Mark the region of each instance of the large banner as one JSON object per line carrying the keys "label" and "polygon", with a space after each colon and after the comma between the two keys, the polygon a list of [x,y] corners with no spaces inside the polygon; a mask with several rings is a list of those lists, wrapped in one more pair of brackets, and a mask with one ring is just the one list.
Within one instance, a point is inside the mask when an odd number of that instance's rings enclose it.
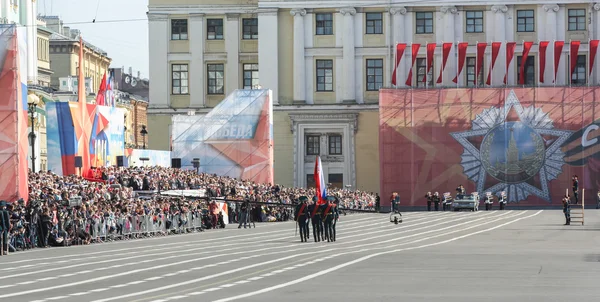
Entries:
{"label": "large banner", "polygon": [[[156,150],[140,149],[126,149],[125,151],[127,159],[127,166],[131,167],[138,166],[150,166],[171,167],[171,152],[169,151]],[[140,158],[148,159],[144,161],[141,161]]]}
{"label": "large banner", "polygon": [[[46,103],[47,122],[48,169],[59,175],[79,174],[75,164],[75,156],[81,156],[83,160],[89,160],[89,163],[83,163],[82,167],[95,167],[116,165],[116,157],[124,154],[124,111],[120,108],[101,106],[90,104],[86,104],[87,109],[85,115],[81,114],[80,104],[73,102]],[[90,156],[82,156],[81,149],[88,151]],[[81,172],[85,177],[89,172],[84,168]],[[82,116],[88,119],[87,121],[82,121]],[[80,144],[84,144],[85,148],[79,148]]]}
{"label": "large banner", "polygon": [[455,196],[457,187],[462,184],[468,193],[478,191],[481,197],[486,191],[495,194],[506,191],[510,203],[522,206],[558,206],[567,189],[572,197],[572,178],[577,175],[579,182],[579,198],[584,187],[587,202],[596,202],[596,194],[600,188],[600,146],[597,141],[600,134],[600,107],[595,100],[600,96],[599,88],[575,87],[552,88],[399,90],[385,89],[380,91],[380,162],[382,205],[389,206],[389,196],[394,192],[399,192],[403,206],[425,206],[425,193],[430,192],[450,192]]}
{"label": "large banner", "polygon": [[191,161],[197,157],[200,161],[199,171],[263,183],[267,182],[273,183],[273,128],[272,114],[273,110],[270,90],[236,90],[204,116],[174,116],[172,130],[172,157],[181,159],[182,169],[195,169]]}
{"label": "large banner", "polygon": [[1,70],[0,79],[0,200],[13,202],[21,198],[28,199],[28,162],[27,97],[27,44],[25,28],[9,25],[0,25],[0,66]]}

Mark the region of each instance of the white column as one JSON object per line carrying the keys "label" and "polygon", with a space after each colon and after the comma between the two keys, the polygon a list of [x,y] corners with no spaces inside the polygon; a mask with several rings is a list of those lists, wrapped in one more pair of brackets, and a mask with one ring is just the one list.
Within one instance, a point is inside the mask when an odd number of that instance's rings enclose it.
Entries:
{"label": "white column", "polygon": [[259,72],[259,82],[263,89],[268,89],[272,90],[273,102],[274,105],[278,105],[278,35],[278,8],[260,8],[258,11],[258,31],[260,35],[258,42]]}
{"label": "white column", "polygon": [[167,15],[156,14],[148,13],[149,23],[149,42],[151,46],[149,49],[149,78],[153,85],[150,85],[149,94],[152,103],[151,107],[168,107],[169,103],[170,87],[170,77],[168,57],[168,45],[170,37]]}
{"label": "white column", "polygon": [[[553,85],[554,73],[554,41],[557,40],[557,13],[559,10],[559,6],[555,4],[553,5],[544,5],[543,8],[546,13],[545,31],[544,36],[544,40],[549,41],[549,44],[546,53],[546,63],[544,75],[544,81],[543,85]],[[558,73],[557,75],[557,81],[558,79]]]}
{"label": "white column", "polygon": [[204,43],[205,39],[204,28],[204,14],[191,14],[189,18],[189,29],[190,34],[188,35],[191,55],[190,66],[189,88],[190,94],[190,107],[194,108],[205,107],[205,93],[204,89],[206,81],[205,77],[204,58],[203,51],[204,53]]}
{"label": "white column", "polygon": [[343,102],[356,102],[355,83],[355,58],[354,23],[354,17],[356,13],[356,9],[352,7],[340,9],[340,13],[344,16],[343,25],[344,23],[343,32],[343,75]]}
{"label": "white column", "polygon": [[[239,83],[240,82],[239,59],[239,43],[240,39],[239,26],[239,14],[226,14],[225,35],[225,47],[227,54],[227,62],[225,70],[225,77],[226,79],[225,84],[226,96],[236,89],[242,88]],[[261,68],[259,64],[259,71]]]}
{"label": "white column", "polygon": [[292,9],[290,12],[293,17],[294,15],[293,52],[293,101],[301,103],[306,101],[306,86],[305,63],[305,52],[304,17],[306,14],[306,9]]}
{"label": "white column", "polygon": [[21,15],[21,23],[27,26],[26,32],[27,40],[27,82],[30,83],[37,84],[37,32],[36,11],[35,6],[33,2],[29,0],[22,0],[20,4],[25,10]]}
{"label": "white column", "polygon": [[[600,39],[600,3],[596,3],[593,5],[592,24],[594,24],[589,26],[594,26],[593,31],[594,35],[593,35],[592,39]],[[600,56],[597,52],[593,70],[591,77],[590,82],[591,85],[597,85],[600,81]]]}
{"label": "white column", "polygon": [[[439,9],[444,15],[444,20],[443,43],[454,43],[456,39],[455,38],[455,17],[458,12],[457,8],[454,6],[444,6]],[[450,86],[454,84],[452,81],[456,75],[456,60],[455,60],[457,52],[456,51],[456,46],[454,46],[448,56],[445,69],[442,76],[442,86]],[[434,85],[441,85],[439,84],[435,84],[437,79],[439,75],[439,71],[442,67],[440,59],[438,66],[433,66],[437,68],[433,70],[433,77]],[[443,60],[443,51],[440,51],[441,55]]]}
{"label": "white column", "polygon": [[[396,43],[407,43],[407,48],[405,52],[409,51],[408,47],[409,41],[405,36],[405,16],[407,12],[406,7],[390,7],[390,13],[392,17],[392,58],[391,56],[392,72],[396,61]],[[406,70],[408,65],[405,61],[407,57],[404,55],[398,67],[396,74],[396,81],[398,87],[403,87],[407,76]],[[391,73],[390,75],[390,87],[391,85]]]}
{"label": "white column", "polygon": [[[491,10],[494,14],[494,24],[495,32],[494,30],[493,40],[496,42],[502,42],[498,56],[496,60],[492,76],[492,85],[502,85],[504,77],[506,73],[506,44],[507,40],[506,33],[506,21],[508,9],[507,5],[494,5]],[[517,61],[514,57],[512,61]],[[490,48],[490,55],[491,53],[491,45]]]}

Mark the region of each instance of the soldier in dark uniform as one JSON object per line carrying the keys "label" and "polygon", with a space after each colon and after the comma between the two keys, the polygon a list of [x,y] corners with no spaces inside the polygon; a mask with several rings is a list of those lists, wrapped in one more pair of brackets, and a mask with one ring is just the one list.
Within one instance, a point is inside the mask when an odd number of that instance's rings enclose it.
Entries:
{"label": "soldier in dark uniform", "polygon": [[308,228],[308,220],[309,216],[308,207],[307,203],[308,199],[306,196],[301,196],[299,199],[299,203],[296,207],[295,212],[295,221],[297,221],[300,232],[301,242],[307,242],[309,229]]}
{"label": "soldier in dark uniform", "polygon": [[504,210],[507,200],[506,193],[503,191],[502,191],[499,198],[499,204],[500,210]]}
{"label": "soldier in dark uniform", "polygon": [[327,207],[328,206],[328,202],[326,201],[325,203],[318,205],[316,216],[318,215],[319,223],[318,221],[319,225],[320,237],[322,241],[329,240],[328,235],[325,230],[324,223],[324,214]]}
{"label": "soldier in dark uniform", "polygon": [[238,228],[241,228],[242,224],[244,225],[244,228],[246,228],[246,225],[250,226],[249,222],[248,224],[249,212],[250,206],[249,199],[246,199],[242,204],[240,208],[239,215],[239,223]]}
{"label": "soldier in dark uniform", "polygon": [[432,198],[432,200],[434,204],[435,211],[439,211],[439,209],[440,197],[438,192],[435,192]]}
{"label": "soldier in dark uniform", "polygon": [[333,237],[332,241],[335,242],[336,240],[336,225],[339,218],[339,209],[338,207],[339,203],[339,199],[335,198],[334,204],[332,208],[333,218],[332,229],[333,233]]}
{"label": "soldier in dark uniform", "polygon": [[433,199],[433,197],[431,192],[427,192],[427,195],[426,193],[425,197],[427,201],[427,210],[430,211],[431,211],[431,206]]}
{"label": "soldier in dark uniform", "polygon": [[3,199],[0,203],[0,255],[8,255],[8,234],[11,227],[10,220],[10,213],[6,210],[7,204]]}
{"label": "soldier in dark uniform", "polygon": [[570,205],[569,203],[570,199],[568,195],[567,195],[563,198],[562,203],[563,201],[563,212],[565,216],[566,220],[565,226],[566,225],[570,225],[570,219],[571,221],[570,214]]}
{"label": "soldier in dark uniform", "polygon": [[578,184],[578,176],[576,175],[575,174],[572,178],[572,187],[573,195],[575,200],[575,204],[578,204]]}
{"label": "soldier in dark uniform", "polygon": [[335,206],[334,202],[336,198],[332,196],[328,196],[327,199],[327,203],[322,205],[323,208],[324,206],[323,214],[322,218],[323,217],[325,237],[326,238],[328,242],[330,242],[334,241],[333,228],[333,223],[335,219],[335,216],[333,211]]}
{"label": "soldier in dark uniform", "polygon": [[319,228],[320,224],[320,214],[317,214],[318,208],[318,207],[314,201],[308,206],[308,210],[310,217],[313,229],[313,233],[314,241],[316,242],[320,242],[320,236],[321,232]]}

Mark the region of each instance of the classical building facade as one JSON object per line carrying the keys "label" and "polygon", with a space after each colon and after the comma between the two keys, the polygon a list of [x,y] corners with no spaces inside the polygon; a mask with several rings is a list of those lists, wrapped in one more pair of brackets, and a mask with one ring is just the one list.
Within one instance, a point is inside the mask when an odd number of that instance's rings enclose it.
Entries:
{"label": "classical building facade", "polygon": [[[473,64],[477,42],[494,41],[517,41],[515,57],[522,51],[523,41],[582,40],[581,53],[587,52],[588,40],[600,37],[599,5],[582,1],[564,1],[549,3],[542,1],[488,1],[477,3],[470,1],[371,1],[335,0],[311,1],[289,0],[188,0],[174,4],[167,0],[149,0],[150,73],[149,148],[168,150],[171,118],[174,114],[186,114],[190,109],[200,114],[207,112],[234,89],[260,87],[272,89],[274,98],[275,179],[283,185],[310,186],[315,155],[322,155],[327,182],[370,191],[379,191],[378,88],[391,86],[396,43],[418,44],[437,43],[432,71],[440,67],[442,57],[441,42],[469,42],[466,64],[458,83],[459,87],[468,85],[467,79],[475,76]],[[444,75],[441,84],[424,84],[426,48],[422,46],[415,59],[411,87],[457,86],[452,81],[456,72],[456,53],[453,48],[446,69],[455,71]],[[397,76],[402,87],[409,73],[410,63],[403,64],[398,67]],[[515,85],[517,77],[517,66],[509,70],[507,85]],[[486,75],[491,53],[488,47],[482,73]],[[557,76],[557,84],[566,83],[566,64],[563,72]],[[536,68],[528,68],[528,79],[538,77]],[[402,62],[412,62],[411,53],[408,47]],[[537,45],[531,49],[532,65],[537,55]],[[496,64],[506,64],[500,55]],[[599,73],[592,75],[597,82]]]}
{"label": "classical building facade", "polygon": [[[51,78],[51,87],[58,90],[60,86],[59,78],[71,76],[76,77],[78,73],[79,51],[79,43],[80,31],[63,25],[62,20],[55,16],[44,16],[43,19],[46,23],[48,28],[53,32],[50,38],[50,59],[54,73]],[[84,58],[83,62],[84,74],[86,78],[92,78],[92,84],[91,92],[96,94],[104,75],[108,70],[112,60],[105,51],[84,40]]]}

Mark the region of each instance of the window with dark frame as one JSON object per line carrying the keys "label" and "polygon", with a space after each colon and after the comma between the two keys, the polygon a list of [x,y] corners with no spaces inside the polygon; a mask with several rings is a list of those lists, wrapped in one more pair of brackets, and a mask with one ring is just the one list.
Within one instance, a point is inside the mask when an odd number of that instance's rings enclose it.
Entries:
{"label": "window with dark frame", "polygon": [[469,33],[482,33],[483,31],[483,11],[467,11],[466,14],[466,32]]}
{"label": "window with dark frame", "polygon": [[189,94],[188,86],[189,88],[188,75],[188,64],[172,64],[172,94],[176,95],[183,94]]}
{"label": "window with dark frame", "polygon": [[306,138],[306,155],[320,155],[320,136],[318,135],[307,135]]}
{"label": "window with dark frame", "polygon": [[584,9],[568,9],[568,30],[571,31],[582,31],[586,30],[586,10]]}
{"label": "window with dark frame", "polygon": [[[475,86],[475,81],[474,83],[475,78],[476,66],[476,57],[467,57],[466,62],[466,81],[467,86]],[[480,68],[480,70],[477,81],[479,86],[483,86],[483,68]]]}
{"label": "window with dark frame", "polygon": [[378,91],[383,85],[383,59],[366,59],[366,69],[367,75],[366,79],[367,91]]}
{"label": "window with dark frame", "polygon": [[208,94],[215,95],[224,94],[224,64],[207,64],[207,82]]}
{"label": "window with dark frame", "polygon": [[330,135],[329,138],[329,155],[342,155],[342,136],[340,135]]}
{"label": "window with dark frame", "polygon": [[[416,62],[417,66],[417,87],[426,87],[426,82],[425,84],[424,79],[426,72],[426,59],[424,58],[417,58]],[[433,86],[433,72],[434,68],[432,67],[427,75],[428,79],[427,80],[427,84],[429,87]]]}
{"label": "window with dark frame", "polygon": [[316,21],[316,35],[333,35],[333,14],[331,13],[318,13],[315,15]]}
{"label": "window with dark frame", "polygon": [[258,19],[256,18],[245,18],[242,20],[243,26],[243,39],[252,40],[258,39]]}
{"label": "window with dark frame", "polygon": [[587,60],[586,55],[577,55],[577,60],[574,71],[571,77],[571,84],[574,85],[585,85],[587,82],[587,73],[586,66]]}
{"label": "window with dark frame", "polygon": [[331,173],[333,174],[328,174],[328,183],[330,183],[333,188],[343,189],[344,188],[343,177],[343,173]]}
{"label": "window with dark frame", "polygon": [[223,19],[207,19],[207,40],[222,40],[223,38]]}
{"label": "window with dark frame", "polygon": [[306,177],[306,188],[315,188],[316,186],[314,178],[314,174],[307,174]]}
{"label": "window with dark frame", "polygon": [[244,89],[253,89],[259,85],[259,68],[258,64],[243,64],[243,83]]}
{"label": "window with dark frame", "polygon": [[521,74],[520,73],[521,68],[522,56],[517,56],[517,77],[516,81],[517,85],[531,85],[535,84],[535,57],[533,56],[528,56],[525,64],[524,69],[525,75],[524,84],[521,84],[520,81]]}
{"label": "window with dark frame", "polygon": [[188,40],[188,20],[186,19],[172,19],[171,22],[171,40]]}
{"label": "window with dark frame", "polygon": [[366,34],[382,34],[383,32],[383,14],[381,13],[366,13]]}
{"label": "window with dark frame", "polygon": [[534,32],[535,30],[535,23],[534,10],[517,10],[517,32]]}
{"label": "window with dark frame", "polygon": [[333,91],[333,60],[316,60],[317,72],[317,78],[316,76],[317,84],[317,91],[322,92],[320,91],[327,92]]}
{"label": "window with dark frame", "polygon": [[416,15],[416,34],[429,34],[433,33],[433,13],[431,12],[417,12]]}

